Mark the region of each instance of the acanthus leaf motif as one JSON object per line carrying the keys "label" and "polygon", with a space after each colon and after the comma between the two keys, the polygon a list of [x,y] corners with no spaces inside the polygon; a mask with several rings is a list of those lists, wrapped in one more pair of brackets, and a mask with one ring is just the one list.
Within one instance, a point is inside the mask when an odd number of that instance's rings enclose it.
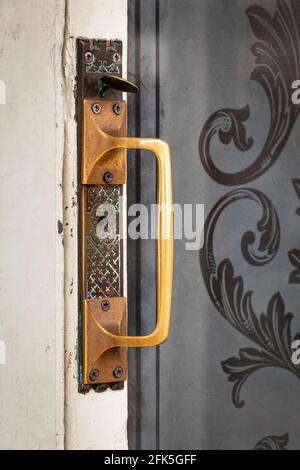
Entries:
{"label": "acanthus leaf motif", "polygon": [[248,151],[252,147],[253,139],[247,138],[244,123],[249,118],[250,110],[248,105],[241,109],[237,110],[225,108],[213,113],[206,122],[201,132],[199,142],[199,151],[200,159],[204,168],[211,178],[222,185],[231,186],[246,184],[262,175],[276,162],[289,138],[300,110],[300,105],[293,104],[291,100],[291,83],[300,76],[300,49],[299,45],[300,29],[300,12],[298,0],[281,0],[277,5],[277,9],[273,17],[262,7],[255,5],[248,8],[246,12],[253,32],[257,40],[251,49],[255,59],[256,66],[250,78],[260,84],[266,94],[270,111],[270,122],[267,138],[257,158],[247,167],[241,171],[231,172],[223,171],[215,165],[210,149],[213,138],[217,135],[221,142],[226,145],[233,141],[237,149],[242,152]]}
{"label": "acanthus leaf motif", "polygon": [[[204,281],[210,297],[213,303],[219,312],[228,323],[257,346],[257,349],[249,348],[241,349],[238,357],[232,357],[222,362],[222,367],[230,382],[234,384],[232,394],[233,403],[238,407],[242,407],[245,403],[240,398],[241,389],[246,380],[257,370],[267,367],[278,367],[289,371],[300,378],[300,367],[295,366],[292,362],[292,341],[291,326],[293,315],[285,310],[284,300],[279,292],[275,293],[269,301],[265,312],[257,316],[252,303],[252,291],[245,291],[243,277],[235,275],[232,263],[227,257],[218,263],[214,257],[213,238],[218,219],[223,210],[231,204],[240,200],[247,199],[256,203],[262,208],[262,215],[257,225],[258,236],[250,231],[253,245],[257,237],[260,241],[255,244],[256,250],[250,250],[247,244],[243,243],[244,235],[241,246],[243,255],[248,262],[252,259],[252,265],[257,266],[270,262],[278,252],[280,237],[280,230],[278,217],[276,211],[271,202],[264,194],[257,190],[248,188],[234,190],[228,193],[217,202],[210,212],[205,223],[203,247],[200,251],[200,263]],[[256,263],[257,258],[264,261],[260,264]]]}

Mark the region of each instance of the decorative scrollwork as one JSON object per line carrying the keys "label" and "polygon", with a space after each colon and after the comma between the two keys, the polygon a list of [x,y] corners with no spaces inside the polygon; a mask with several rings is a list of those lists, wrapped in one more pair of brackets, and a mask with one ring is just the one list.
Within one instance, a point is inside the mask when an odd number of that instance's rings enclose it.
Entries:
{"label": "decorative scrollwork", "polygon": [[240,349],[239,358],[233,357],[222,362],[222,367],[225,373],[229,375],[228,380],[234,384],[232,395],[233,402],[237,407],[241,407],[245,404],[240,399],[240,391],[247,378],[254,372],[262,368],[272,366],[286,369],[300,377],[300,368],[295,366],[291,361],[292,353],[291,349],[292,341],[291,328],[292,314],[285,312],[284,302],[279,292],[273,295],[268,304],[266,312],[257,317],[252,304],[252,291],[245,291],[243,277],[234,275],[233,265],[227,257],[217,264],[214,254],[213,239],[215,228],[220,215],[227,206],[239,200],[247,199],[253,201],[262,208],[262,216],[257,225],[257,234],[246,232],[242,238],[241,249],[246,260],[253,265],[260,266],[267,263],[273,259],[278,250],[280,239],[280,230],[278,217],[276,211],[271,202],[264,194],[257,190],[244,188],[231,191],[219,200],[211,210],[205,222],[203,247],[200,251],[200,264],[206,288],[213,303],[222,316],[238,331],[258,346],[259,350],[251,348]]}
{"label": "decorative scrollwork", "polygon": [[222,109],[214,113],[206,122],[201,133],[199,143],[199,152],[202,165],[210,176],[218,183],[231,186],[245,184],[257,178],[267,171],[279,157],[290,135],[300,110],[300,105],[293,104],[291,100],[291,84],[295,79],[300,77],[300,49],[299,45],[300,31],[300,12],[298,0],[278,0],[276,12],[273,17],[262,7],[255,5],[246,10],[252,30],[257,40],[252,47],[252,52],[256,59],[256,66],[250,78],[260,84],[266,93],[270,109],[270,123],[267,138],[259,155],[254,162],[241,171],[230,173],[222,171],[214,164],[210,149],[212,140],[216,134],[223,144],[229,144],[232,140],[238,150],[244,152],[252,148],[253,138],[247,138],[244,123],[249,118],[250,110],[248,105],[239,110],[229,109]]}
{"label": "decorative scrollwork", "polygon": [[253,450],[287,450],[287,447],[289,443],[289,434],[287,433],[281,436],[268,436],[260,440],[255,446]]}

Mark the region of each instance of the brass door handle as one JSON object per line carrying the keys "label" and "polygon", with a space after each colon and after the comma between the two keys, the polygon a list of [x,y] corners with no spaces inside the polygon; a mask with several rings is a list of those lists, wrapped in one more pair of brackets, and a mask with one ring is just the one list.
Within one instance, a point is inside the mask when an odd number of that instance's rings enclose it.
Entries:
{"label": "brass door handle", "polygon": [[[171,163],[169,145],[160,139],[142,138],[114,137],[104,132],[98,127],[97,131],[101,137],[105,150],[99,154],[90,170],[92,174],[95,167],[105,158],[105,154],[110,151],[116,149],[142,149],[150,151],[154,154],[157,160],[158,168],[158,180],[157,184],[158,192],[158,232],[157,255],[157,321],[156,326],[153,332],[145,336],[131,336],[117,335],[108,331],[100,325],[98,326],[103,330],[103,334],[111,340],[106,343],[109,348],[116,347],[143,347],[154,346],[162,343],[168,336],[170,323],[172,288],[173,266],[173,226],[172,203],[172,188]],[[87,309],[89,301],[85,300]]]}
{"label": "brass door handle", "polygon": [[[167,143],[159,139],[126,137],[127,104],[123,100],[103,97],[112,85],[117,90],[133,91],[133,85],[115,77],[102,77],[100,96],[94,99],[84,98],[81,104],[82,121],[80,139],[82,144],[81,159],[81,248],[80,252],[81,268],[81,287],[82,311],[79,324],[81,329],[82,363],[80,382],[84,387],[94,385],[99,392],[110,386],[117,389],[127,377],[127,347],[146,347],[158,345],[167,339],[169,333],[171,308],[173,265],[173,235],[172,184],[170,150]],[[120,221],[119,204],[123,186],[126,182],[126,149],[144,149],[153,153],[157,161],[158,218],[157,231],[157,319],[154,331],[144,336],[127,336],[127,300],[124,296],[122,280],[122,245],[119,232],[116,240],[99,238],[97,228],[99,217],[99,208],[102,203],[114,203]]]}

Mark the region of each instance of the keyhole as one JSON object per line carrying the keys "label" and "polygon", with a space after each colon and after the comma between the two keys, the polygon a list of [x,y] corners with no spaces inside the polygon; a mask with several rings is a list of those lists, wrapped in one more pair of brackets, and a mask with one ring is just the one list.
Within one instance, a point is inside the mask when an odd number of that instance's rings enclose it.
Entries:
{"label": "keyhole", "polygon": [[108,220],[107,215],[108,217],[108,212],[106,212],[98,218],[97,224],[97,228],[100,230],[105,231],[103,232],[108,232]]}
{"label": "keyhole", "polygon": [[116,216],[114,208],[111,204],[102,204],[97,208],[96,215],[97,219],[96,230],[96,235],[99,240],[106,239],[114,239],[116,235]]}

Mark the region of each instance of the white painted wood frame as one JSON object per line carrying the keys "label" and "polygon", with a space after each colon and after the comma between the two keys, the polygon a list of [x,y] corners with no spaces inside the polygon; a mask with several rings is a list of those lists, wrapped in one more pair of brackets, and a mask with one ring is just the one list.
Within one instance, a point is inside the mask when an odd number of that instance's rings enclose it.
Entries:
{"label": "white painted wood frame", "polygon": [[76,70],[76,52],[75,43],[78,36],[97,38],[117,38],[123,40],[124,58],[124,76],[126,76],[127,26],[127,0],[0,0],[0,238],[0,449],[127,449],[127,390],[81,396],[77,391],[77,216],[77,160],[74,86]]}

